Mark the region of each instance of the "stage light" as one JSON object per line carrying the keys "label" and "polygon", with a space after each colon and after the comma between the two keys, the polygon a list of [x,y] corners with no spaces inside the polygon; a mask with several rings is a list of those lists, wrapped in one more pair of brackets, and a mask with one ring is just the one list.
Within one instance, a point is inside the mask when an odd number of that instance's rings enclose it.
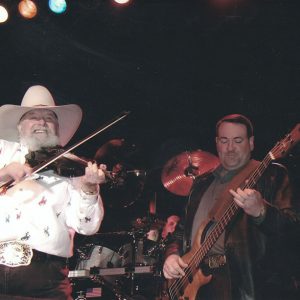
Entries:
{"label": "stage light", "polygon": [[49,8],[55,13],[59,14],[65,12],[67,7],[67,4],[65,0],[49,0]]}
{"label": "stage light", "polygon": [[237,0],[211,0],[212,6],[213,4],[216,8],[220,8],[220,9],[228,7],[233,5],[237,5]]}
{"label": "stage light", "polygon": [[30,19],[35,17],[37,13],[37,7],[35,3],[33,1],[29,0],[23,0],[19,2],[18,9],[21,15],[25,18]]}
{"label": "stage light", "polygon": [[132,0],[115,0],[113,1],[119,4],[126,4],[130,2]]}
{"label": "stage light", "polygon": [[4,6],[0,5],[0,23],[3,23],[7,21],[8,17],[8,12],[6,8]]}

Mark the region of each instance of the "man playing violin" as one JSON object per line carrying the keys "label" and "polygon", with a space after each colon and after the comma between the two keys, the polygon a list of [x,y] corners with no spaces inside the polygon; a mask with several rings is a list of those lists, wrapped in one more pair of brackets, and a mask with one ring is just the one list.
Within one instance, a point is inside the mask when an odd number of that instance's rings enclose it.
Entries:
{"label": "man playing violin", "polygon": [[60,176],[50,169],[34,172],[31,166],[26,163],[26,157],[30,152],[50,147],[65,146],[76,132],[82,119],[82,112],[79,106],[71,104],[62,106],[55,106],[53,98],[49,91],[43,86],[36,85],[29,88],[23,98],[21,106],[13,105],[3,105],[0,109],[0,178],[2,187],[8,182],[13,180],[13,185],[7,188],[2,188],[0,197],[0,295],[0,299],[18,299],[19,296],[37,299],[71,299],[71,287],[68,277],[67,259],[73,255],[73,239],[76,232],[85,235],[92,235],[98,231],[104,215],[103,203],[99,191],[99,184],[103,183],[105,179],[104,170],[106,166],[88,162],[84,175],[80,177],[69,178]]}

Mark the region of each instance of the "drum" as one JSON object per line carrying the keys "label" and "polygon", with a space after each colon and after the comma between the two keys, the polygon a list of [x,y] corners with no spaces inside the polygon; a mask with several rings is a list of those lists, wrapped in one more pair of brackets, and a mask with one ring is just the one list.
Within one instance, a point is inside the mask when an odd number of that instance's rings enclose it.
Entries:
{"label": "drum", "polygon": [[76,266],[77,271],[78,270],[89,270],[94,267],[104,268],[108,268],[121,267],[122,263],[121,257],[119,254],[112,250],[106,247],[99,245],[92,245],[90,250],[86,257],[84,259],[80,259]]}
{"label": "drum", "polygon": [[[115,299],[114,289],[117,288],[117,283],[121,278],[123,268],[120,268],[122,264],[121,256],[113,250],[105,246],[92,244],[87,244],[80,247],[77,250],[78,257],[75,269],[69,272],[69,277],[72,283],[73,295],[73,299],[87,299],[89,294],[93,293],[93,299]],[[95,274],[99,274],[99,276],[93,274],[93,268],[96,268]],[[85,295],[80,298],[80,295]]]}
{"label": "drum", "polygon": [[113,268],[122,266],[122,258],[119,252],[120,248],[125,244],[131,241],[131,233],[126,231],[120,231],[118,232],[110,232],[98,233],[94,235],[90,236],[78,235],[77,239],[75,239],[74,246],[75,250],[74,255],[76,262],[73,266],[73,269],[80,270],[89,269],[93,267],[106,268]]}
{"label": "drum", "polygon": [[[96,290],[100,296],[98,299],[112,300],[113,299],[131,299],[126,296],[130,294],[142,292],[146,294],[157,292],[152,287],[157,276],[154,277],[156,258],[145,255],[144,243],[144,239],[137,239],[135,244],[131,242],[123,244],[116,249],[117,243],[113,241],[114,233],[109,233],[111,244],[111,248],[106,247],[108,243],[104,243],[105,234],[100,235],[102,242],[105,246],[92,243],[88,243],[78,248],[77,253],[78,259],[75,270],[69,272],[69,276],[73,286],[73,295],[74,299],[82,299],[77,295],[89,295],[88,290]],[[142,295],[133,295],[132,299],[149,299],[147,298],[134,298]],[[94,239],[94,241],[99,240],[99,234]],[[116,233],[119,237],[124,235],[120,233]],[[119,298],[119,295],[126,295],[123,297]],[[127,239],[120,239],[124,242]],[[134,269],[131,268],[134,264]]]}
{"label": "drum", "polygon": [[[135,246],[134,246],[130,243],[126,244],[120,248],[119,253],[121,257],[122,265],[123,266],[129,266],[133,264],[136,266],[154,266],[156,263],[156,257],[147,255],[147,250],[149,246],[148,243],[141,239],[137,241]],[[134,248],[137,250],[133,251],[133,249]]]}

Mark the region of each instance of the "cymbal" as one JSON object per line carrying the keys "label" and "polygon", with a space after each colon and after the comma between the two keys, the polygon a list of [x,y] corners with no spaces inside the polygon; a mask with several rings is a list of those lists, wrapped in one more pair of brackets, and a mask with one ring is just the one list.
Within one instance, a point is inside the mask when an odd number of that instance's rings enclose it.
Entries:
{"label": "cymbal", "polygon": [[200,150],[195,150],[193,151],[187,151],[180,154],[172,158],[164,165],[161,176],[161,180],[165,188],[172,193],[179,196],[187,196],[189,193],[195,178],[196,177],[216,168],[219,163],[218,157],[208,152]]}

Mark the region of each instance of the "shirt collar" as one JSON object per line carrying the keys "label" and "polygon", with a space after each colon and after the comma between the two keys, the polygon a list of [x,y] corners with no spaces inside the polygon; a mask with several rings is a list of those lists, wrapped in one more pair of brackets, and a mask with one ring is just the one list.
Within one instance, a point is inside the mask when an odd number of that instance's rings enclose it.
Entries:
{"label": "shirt collar", "polygon": [[214,177],[220,181],[222,183],[226,183],[230,181],[237,173],[239,173],[242,168],[244,168],[244,166],[241,167],[237,169],[233,170],[227,170],[220,164],[213,172]]}

